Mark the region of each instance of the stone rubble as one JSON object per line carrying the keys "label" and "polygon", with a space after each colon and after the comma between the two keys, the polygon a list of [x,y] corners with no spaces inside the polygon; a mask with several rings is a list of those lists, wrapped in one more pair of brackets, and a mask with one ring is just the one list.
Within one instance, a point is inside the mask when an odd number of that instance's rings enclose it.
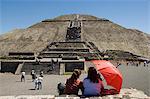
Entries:
{"label": "stone rubble", "polygon": [[109,95],[101,97],[82,97],[81,95],[81,97],[69,95],[58,96],[52,95],[27,95],[11,96],[0,96],[0,99],[150,99],[150,97],[145,94],[143,94],[145,93],[141,91],[136,89],[130,88],[123,88],[120,93],[121,94],[113,95]]}

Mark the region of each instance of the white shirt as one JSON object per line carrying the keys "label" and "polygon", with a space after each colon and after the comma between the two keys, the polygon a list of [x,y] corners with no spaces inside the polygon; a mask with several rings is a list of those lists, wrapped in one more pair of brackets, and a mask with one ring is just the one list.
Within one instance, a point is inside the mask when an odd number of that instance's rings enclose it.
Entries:
{"label": "white shirt", "polygon": [[35,74],[35,71],[33,70],[32,69],[31,74]]}
{"label": "white shirt", "polygon": [[43,78],[42,77],[38,77],[38,82],[42,82]]}
{"label": "white shirt", "polygon": [[22,72],[22,76],[25,76],[25,72]]}
{"label": "white shirt", "polygon": [[36,84],[38,83],[38,79],[37,77],[34,81],[35,85]]}
{"label": "white shirt", "polygon": [[89,95],[93,96],[100,95],[101,90],[102,86],[103,86],[101,81],[99,79],[99,83],[94,83],[90,81],[90,79],[85,78],[83,81],[84,93],[82,93],[86,96],[91,96]]}

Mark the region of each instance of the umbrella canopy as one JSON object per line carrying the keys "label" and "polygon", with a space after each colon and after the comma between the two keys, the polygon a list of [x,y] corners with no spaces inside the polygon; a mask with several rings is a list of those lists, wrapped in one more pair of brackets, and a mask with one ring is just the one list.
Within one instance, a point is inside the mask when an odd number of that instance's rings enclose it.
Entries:
{"label": "umbrella canopy", "polygon": [[114,87],[119,93],[122,86],[122,75],[119,71],[113,64],[108,61],[104,60],[94,60],[91,62],[93,62],[96,68],[103,76],[107,83],[107,85],[109,85],[113,87]]}

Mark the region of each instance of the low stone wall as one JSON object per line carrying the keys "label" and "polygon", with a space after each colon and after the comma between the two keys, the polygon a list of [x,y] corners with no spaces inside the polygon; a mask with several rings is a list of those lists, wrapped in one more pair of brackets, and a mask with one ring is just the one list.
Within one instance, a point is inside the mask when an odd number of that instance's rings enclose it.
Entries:
{"label": "low stone wall", "polygon": [[[30,74],[32,69],[34,69],[37,74],[40,74],[41,69],[44,73],[45,74],[59,74],[59,72],[55,70],[51,71],[50,72],[51,63],[38,63],[40,64],[34,63],[24,63],[23,68],[22,66],[22,71],[25,71],[27,73],[25,74]],[[58,67],[58,66],[57,65],[57,67]],[[55,68],[56,70],[56,67]]]}
{"label": "low stone wall", "polygon": [[150,99],[150,97],[145,94],[144,93],[144,92],[134,89],[130,88],[125,88],[121,89],[121,90],[120,94],[114,95],[109,95],[101,97],[86,97],[82,96],[78,97],[80,96],[68,95],[57,96],[53,95],[27,95],[11,96],[0,96],[0,99]]}
{"label": "low stone wall", "polygon": [[[85,66],[84,68],[84,64],[83,60],[82,62],[75,62],[71,60],[64,60],[65,62],[56,63],[56,62],[53,64],[52,64],[49,62],[42,62],[38,63],[34,62],[18,62],[20,61],[16,62],[1,62],[0,67],[0,72],[5,73],[10,73],[8,72],[15,74],[19,74],[22,72],[20,71],[24,71],[27,73],[25,74],[30,74],[32,69],[34,69],[37,74],[39,74],[41,70],[45,73],[43,74],[54,74],[58,75],[60,74],[64,74],[65,71],[66,72],[71,72],[75,69],[79,69],[84,70]],[[62,73],[60,73],[60,64],[64,63],[62,64],[64,64],[63,70],[64,72]],[[21,70],[16,73],[16,70],[18,70],[19,63],[20,64],[22,64],[22,67],[19,69]]]}
{"label": "low stone wall", "polygon": [[19,62],[1,62],[1,68],[0,72],[8,72],[15,73],[16,70],[19,64]]}

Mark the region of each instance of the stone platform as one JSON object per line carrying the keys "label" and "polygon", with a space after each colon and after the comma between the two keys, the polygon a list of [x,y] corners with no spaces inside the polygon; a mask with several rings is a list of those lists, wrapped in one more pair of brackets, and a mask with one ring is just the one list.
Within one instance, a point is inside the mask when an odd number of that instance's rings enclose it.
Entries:
{"label": "stone platform", "polygon": [[26,95],[10,96],[0,96],[0,99],[150,99],[150,97],[149,97],[146,95],[141,91],[131,88],[123,88],[120,93],[121,94],[113,95],[109,95],[101,97],[86,97],[82,96],[78,97],[80,96],[68,95],[57,96],[53,95]]}

